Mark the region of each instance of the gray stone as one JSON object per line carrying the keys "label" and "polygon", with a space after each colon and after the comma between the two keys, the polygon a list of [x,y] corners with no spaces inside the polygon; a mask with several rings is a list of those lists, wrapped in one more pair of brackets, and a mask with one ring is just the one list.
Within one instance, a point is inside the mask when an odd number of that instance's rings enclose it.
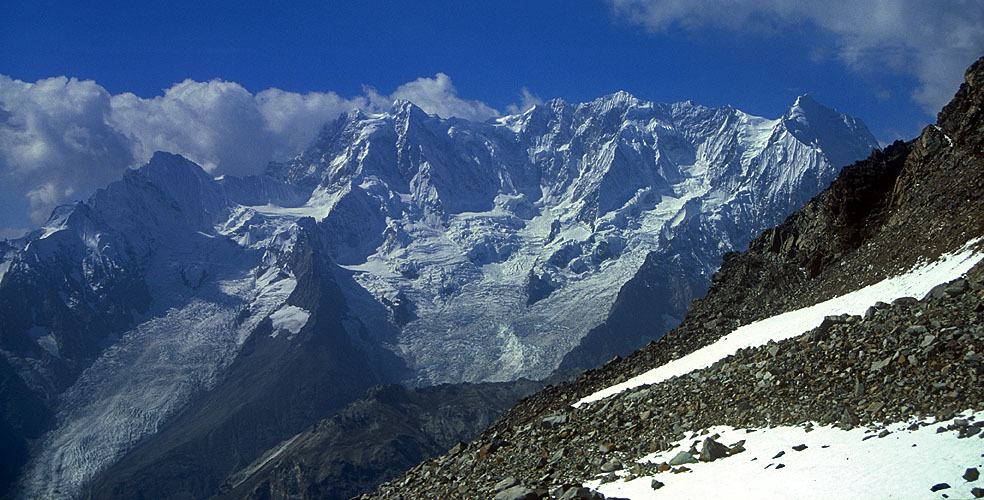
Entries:
{"label": "gray stone", "polygon": [[928,333],[928,329],[924,326],[920,325],[913,325],[906,329],[905,333],[909,335],[919,335]]}
{"label": "gray stone", "polygon": [[494,496],[494,500],[537,500],[539,497],[534,491],[521,485],[517,485],[499,492]]}
{"label": "gray stone", "polygon": [[984,488],[976,487],[972,489],[971,490],[971,494],[972,494],[974,498],[984,498]]}
{"label": "gray stone", "polygon": [[962,477],[969,482],[977,481],[979,477],[979,472],[977,468],[967,468],[965,473]]}
{"label": "gray stone", "polygon": [[840,324],[844,324],[847,322],[845,318],[835,315],[827,315],[822,321],[818,328],[821,331],[825,331],[829,330],[832,326]]}
{"label": "gray stone", "polygon": [[929,489],[933,492],[940,491],[945,489],[949,489],[951,487],[949,484],[945,483],[938,483]]}
{"label": "gray stone", "polygon": [[946,286],[945,290],[944,290],[947,295],[954,296],[964,293],[968,290],[968,283],[964,278],[960,278],[955,280]]}
{"label": "gray stone", "polygon": [[493,488],[494,491],[499,492],[515,486],[517,483],[516,477],[510,476],[498,482]]}
{"label": "gray stone", "polygon": [[918,300],[913,297],[901,297],[896,299],[891,303],[894,305],[906,307],[917,305],[919,303]]}
{"label": "gray stone", "polygon": [[871,370],[874,371],[879,371],[883,369],[893,360],[893,356],[889,356],[882,360],[872,363]]}
{"label": "gray stone", "polygon": [[664,483],[656,479],[652,479],[651,485],[652,489],[657,490],[663,487]]}
{"label": "gray stone", "polygon": [[681,451],[671,459],[668,463],[672,466],[676,466],[693,463],[697,463],[699,461],[692,455],[686,451]]}
{"label": "gray stone", "polygon": [[603,500],[605,496],[602,496],[598,493],[588,488],[584,487],[575,486],[569,488],[561,495],[559,500],[594,500],[598,499]]}
{"label": "gray stone", "polygon": [[601,467],[601,471],[606,473],[615,471],[623,469],[622,463],[615,459],[613,459],[604,463]]}
{"label": "gray stone", "polygon": [[562,426],[567,423],[568,417],[562,414],[563,415],[555,415],[546,417],[542,419],[541,424],[542,427],[548,429],[554,429]]}
{"label": "gray stone", "polygon": [[947,288],[947,283],[937,285],[930,290],[923,298],[941,299],[946,297],[945,289]]}
{"label": "gray stone", "polygon": [[700,461],[705,462],[710,462],[728,455],[728,447],[710,438],[707,438],[703,441],[700,453]]}
{"label": "gray stone", "polygon": [[448,453],[451,455],[456,455],[460,453],[467,448],[468,444],[460,441],[455,445],[455,446],[450,449]]}
{"label": "gray stone", "polygon": [[792,449],[796,451],[802,451],[808,448],[808,446],[804,444],[800,444],[798,445],[792,446]]}

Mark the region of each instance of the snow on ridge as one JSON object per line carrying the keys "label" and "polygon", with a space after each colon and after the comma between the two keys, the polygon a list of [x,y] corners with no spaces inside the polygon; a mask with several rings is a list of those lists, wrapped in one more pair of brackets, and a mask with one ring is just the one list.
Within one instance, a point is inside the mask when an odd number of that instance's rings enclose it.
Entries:
{"label": "snow on ridge", "polygon": [[860,315],[877,302],[890,302],[901,297],[912,296],[921,298],[937,285],[956,279],[968,271],[984,257],[984,251],[975,248],[984,238],[978,238],[969,242],[956,252],[942,255],[937,261],[916,267],[906,273],[812,306],[788,312],[758,321],[738,328],[714,343],[628,380],[599,391],[584,398],[572,406],[578,407],[642,385],[655,384],[697,370],[705,368],[743,348],[765,345],[770,341],[779,341],[798,336],[820,325],[825,316],[845,314]]}
{"label": "snow on ridge", "polygon": [[[682,474],[663,473],[603,484],[597,479],[585,484],[609,497],[629,498],[634,500],[667,498],[684,499],[728,498],[784,499],[873,498],[912,499],[939,498],[942,492],[953,498],[971,498],[970,489],[978,483],[969,483],[961,477],[967,467],[981,467],[981,440],[976,438],[959,439],[957,432],[938,432],[933,420],[923,420],[917,430],[909,430],[910,422],[900,422],[885,426],[890,435],[875,438],[877,431],[860,427],[848,431],[829,426],[816,426],[809,432],[805,426],[780,426],[748,432],[727,426],[717,426],[707,430],[709,435],[719,434],[718,442],[729,445],[744,439],[745,452],[711,462],[687,465],[690,471]],[[679,440],[671,450],[642,457],[638,462],[664,463],[695,441],[703,440],[705,435],[698,438]],[[960,418],[976,421],[984,420],[984,411],[961,413]],[[952,487],[933,494],[929,488],[944,481]],[[652,489],[653,479],[664,484],[659,490]],[[808,446],[800,451],[791,448],[801,444]],[[624,477],[628,470],[617,473]]]}
{"label": "snow on ridge", "polygon": [[306,324],[310,316],[310,312],[297,306],[291,305],[285,305],[270,315],[273,325],[274,332],[270,336],[275,338],[280,332],[285,330],[289,332],[292,336],[297,334]]}

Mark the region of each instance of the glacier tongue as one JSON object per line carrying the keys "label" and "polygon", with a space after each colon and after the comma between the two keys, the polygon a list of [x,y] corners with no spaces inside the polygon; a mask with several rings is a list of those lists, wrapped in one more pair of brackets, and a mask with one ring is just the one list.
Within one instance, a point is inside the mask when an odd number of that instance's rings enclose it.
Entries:
{"label": "glacier tongue", "polygon": [[[195,395],[215,387],[249,335],[268,317],[294,335],[304,326],[296,307],[284,305],[297,283],[286,263],[295,243],[299,228],[296,217],[266,216],[227,200],[220,181],[211,180],[199,167],[178,157],[159,155],[147,166],[95,195],[89,205],[75,205],[53,220],[24,248],[43,256],[59,256],[72,246],[82,245],[83,262],[97,261],[111,268],[138,265],[119,256],[121,247],[141,253],[141,274],[152,302],[149,310],[135,314],[134,326],[106,339],[109,345],[58,398],[55,428],[44,436],[19,482],[25,498],[74,498],[94,475],[116,461],[139,440],[154,433]],[[102,286],[83,264],[83,272],[75,277],[89,281],[92,288]],[[47,337],[40,339],[55,346],[41,345],[58,356],[58,342]],[[172,211],[190,215],[186,218],[174,217]],[[123,229],[114,240],[113,229]],[[164,198],[150,196],[164,191]],[[31,262],[29,253],[20,257]]]}

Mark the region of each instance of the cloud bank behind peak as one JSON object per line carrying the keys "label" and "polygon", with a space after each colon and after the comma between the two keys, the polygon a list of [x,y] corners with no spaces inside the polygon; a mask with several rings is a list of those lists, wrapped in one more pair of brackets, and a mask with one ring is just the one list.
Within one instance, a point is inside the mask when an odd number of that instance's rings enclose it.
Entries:
{"label": "cloud bank behind peak", "polygon": [[[425,111],[445,118],[456,117],[482,121],[501,113],[484,102],[460,98],[449,76],[441,72],[432,78],[420,78],[400,86],[389,96],[367,87],[364,95],[346,98],[332,92],[297,93],[273,88],[254,93],[237,83],[217,79],[203,82],[188,80],[174,84],[155,97],[145,98],[129,93],[112,95],[96,82],[61,76],[30,83],[0,75],[0,182],[5,184],[4,194],[22,193],[29,203],[29,216],[0,221],[0,229],[41,224],[56,205],[87,196],[97,189],[121,177],[123,170],[144,164],[157,149],[183,155],[215,174],[247,175],[261,172],[269,161],[286,159],[303,150],[327,121],[354,109],[375,112],[388,109],[395,99],[409,99]],[[525,91],[524,102],[508,109],[528,107],[529,93]]]}

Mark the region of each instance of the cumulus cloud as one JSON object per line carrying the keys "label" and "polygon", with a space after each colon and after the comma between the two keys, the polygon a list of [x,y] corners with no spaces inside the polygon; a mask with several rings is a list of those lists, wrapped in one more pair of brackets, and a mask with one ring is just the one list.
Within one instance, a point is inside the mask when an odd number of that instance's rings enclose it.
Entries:
{"label": "cumulus cloud", "polygon": [[392,102],[399,99],[409,100],[430,114],[435,114],[443,118],[458,117],[478,121],[483,121],[500,114],[497,110],[480,101],[463,99],[458,96],[457,91],[449,76],[443,73],[439,73],[433,78],[420,78],[399,86],[390,96],[382,96],[374,89],[367,87],[366,92],[371,102],[376,106],[383,109],[388,109]]}
{"label": "cumulus cloud", "polygon": [[165,90],[163,95],[147,99],[129,93],[111,95],[95,82],[59,77],[28,83],[0,75],[0,180],[16,187],[30,200],[30,218],[34,224],[43,222],[53,207],[75,198],[84,198],[96,189],[120,178],[124,169],[142,165],[157,149],[181,154],[200,164],[214,174],[248,174],[260,172],[271,159],[282,159],[298,152],[314,137],[323,123],[350,109],[367,106],[367,98],[344,99],[333,93],[298,94],[271,88],[254,95],[237,83],[215,80],[207,82],[183,81]]}
{"label": "cumulus cloud", "polygon": [[540,97],[533,94],[525,87],[521,89],[521,101],[517,104],[511,104],[506,107],[507,111],[511,114],[519,114],[528,110],[537,105],[541,105],[544,101]]}
{"label": "cumulus cloud", "polygon": [[333,93],[298,94],[275,89],[266,90],[254,95],[237,83],[215,80],[204,82],[186,80],[165,90],[162,96],[146,99],[127,93],[113,96],[111,122],[118,130],[125,131],[135,150],[134,155],[139,161],[145,161],[157,150],[179,153],[198,163],[212,173],[242,175],[260,172],[271,159],[283,159],[297,153],[310,141],[325,122],[349,110],[366,106],[366,98],[344,99]]}
{"label": "cumulus cloud", "polygon": [[[74,199],[85,198],[95,190],[121,177],[123,170],[143,165],[157,149],[182,154],[214,174],[246,175],[261,172],[269,161],[286,159],[305,149],[325,123],[350,110],[386,111],[396,99],[409,99],[428,112],[445,118],[456,117],[482,121],[501,113],[482,101],[462,99],[448,76],[439,72],[435,77],[418,79],[398,87],[392,94],[385,96],[367,87],[366,95],[344,98],[332,92],[295,93],[273,88],[253,94],[238,83],[219,80],[201,82],[186,80],[164,90],[162,95],[146,99],[130,93],[111,95],[96,82],[64,77],[51,78],[28,83],[0,75],[0,181],[11,191],[22,193],[30,202],[30,220],[40,225],[55,206]],[[0,235],[11,234],[10,224],[22,224],[21,218],[0,215]],[[522,107],[537,99],[524,89]]]}
{"label": "cumulus cloud", "polygon": [[942,2],[927,2],[920,0],[830,0],[823,2],[796,2],[785,0],[734,0],[724,3],[713,0],[610,0],[616,13],[658,32],[675,26],[690,30],[722,28],[736,31],[775,34],[808,22],[833,35],[840,60],[853,69],[888,67],[897,72],[914,76],[920,83],[911,96],[928,114],[933,115],[950,100],[961,82],[965,68],[984,52],[984,0],[949,0]]}
{"label": "cumulus cloud", "polygon": [[0,75],[0,168],[0,180],[26,194],[30,201],[31,220],[36,223],[44,221],[52,207],[79,193],[89,192],[119,177],[122,170],[135,162],[129,139],[110,124],[113,113],[110,94],[93,82],[60,77],[25,83]]}

